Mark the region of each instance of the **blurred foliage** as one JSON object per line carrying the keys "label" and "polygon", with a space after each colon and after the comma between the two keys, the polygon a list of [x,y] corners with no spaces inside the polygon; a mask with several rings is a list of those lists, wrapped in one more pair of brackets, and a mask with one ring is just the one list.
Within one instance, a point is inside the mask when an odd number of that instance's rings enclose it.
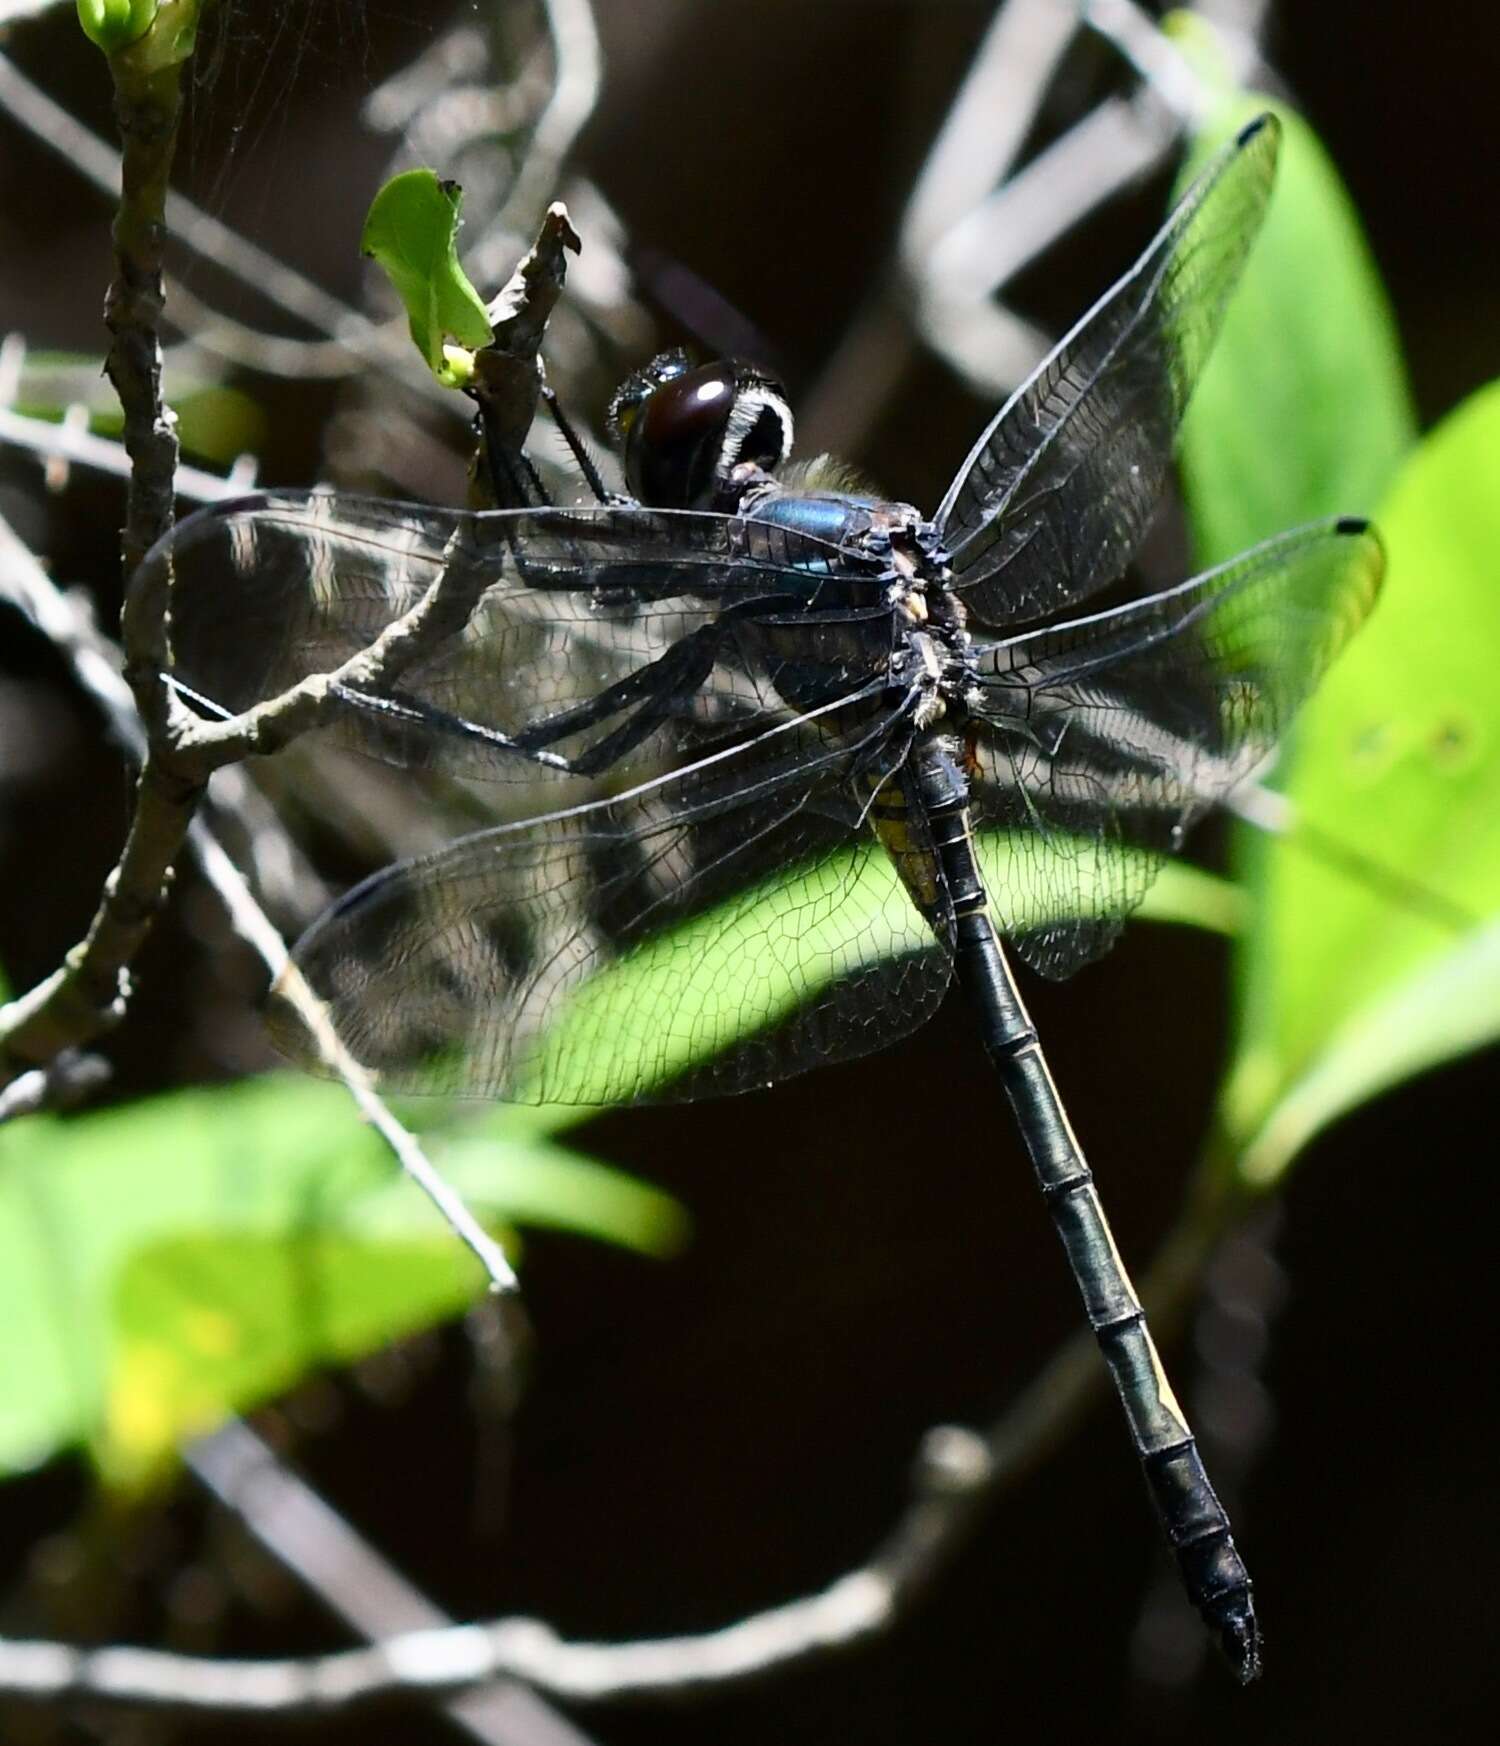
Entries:
{"label": "blurred foliage", "polygon": [[[174,366],[169,356],[164,381],[164,394],[178,416],[178,436],[185,451],[203,460],[227,465],[242,455],[259,451],[266,441],[267,421],[264,411],[250,395],[235,387],[203,379]],[[70,353],[31,350],[26,356],[15,406],[18,413],[59,422],[72,405],[86,408],[91,432],[117,438],[123,433],[123,417],[117,396],[103,374],[103,359]]]}
{"label": "blurred foliage", "polygon": [[[1372,515],[1416,432],[1391,310],[1352,206],[1331,162],[1306,122],[1283,106],[1272,106],[1283,128],[1276,181],[1268,213],[1184,422],[1180,462],[1199,566],[1207,568],[1289,527],[1333,514]],[[1268,107],[1261,97],[1230,102],[1190,153],[1185,180],[1242,124]]]}
{"label": "blurred foliage", "polygon": [[1256,923],[1244,942],[1244,1016],[1238,1060],[1225,1098],[1228,1126],[1246,1148],[1240,1170],[1258,1186],[1273,1181],[1313,1132],[1402,1078],[1500,1037],[1500,689],[1494,678],[1500,626],[1495,553],[1500,550],[1500,382],[1481,391],[1434,430],[1408,458],[1378,514],[1389,560],[1385,590],[1373,618],[1332,672],[1306,712],[1284,788],[1316,837],[1255,855]]}
{"label": "blurred foliage", "polygon": [[[35,1118],[0,1129],[0,1419],[0,1472],[21,1470],[74,1443],[89,1444],[107,1477],[134,1481],[152,1473],[177,1442],[284,1389],[308,1368],[349,1360],[461,1311],[484,1290],[482,1272],[334,1086],[277,1074],[229,1086],[179,1091],[75,1118]],[[488,1111],[428,1136],[431,1156],[481,1217],[569,1228],[650,1253],[667,1252],[683,1239],[682,1215],[668,1198],[588,1160],[551,1138],[552,1119],[538,1111]]]}
{"label": "blurred foliage", "polygon": [[[1500,906],[1500,836],[1496,757],[1500,699],[1487,655],[1500,641],[1492,578],[1500,487],[1500,406],[1491,390],[1416,447],[1411,403],[1388,303],[1346,192],[1310,128],[1282,107],[1284,141],[1273,204],[1184,427],[1183,474],[1198,558],[1210,564],[1279,528],[1327,514],[1372,512],[1387,549],[1387,576],[1376,610],[1305,710],[1282,768],[1295,822],[1284,840],[1242,830],[1237,856],[1253,915],[1238,950],[1238,1046],[1222,1094],[1222,1120],[1242,1180],[1261,1188],[1275,1180],[1319,1127],[1408,1074],[1500,1035],[1494,918]],[[1203,154],[1264,104],[1230,101],[1200,142]]]}

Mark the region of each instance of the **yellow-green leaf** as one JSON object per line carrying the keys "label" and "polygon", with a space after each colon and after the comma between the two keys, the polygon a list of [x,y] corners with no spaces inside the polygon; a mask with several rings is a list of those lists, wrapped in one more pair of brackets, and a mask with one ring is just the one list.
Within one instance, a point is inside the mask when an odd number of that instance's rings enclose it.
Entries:
{"label": "yellow-green leaf", "polygon": [[1224,1103],[1228,1127],[1246,1149],[1240,1168],[1258,1184],[1274,1180],[1309,1136],[1349,1107],[1421,1068],[1500,1036],[1500,690],[1495,655],[1500,648],[1500,385],[1481,391],[1429,435],[1404,466],[1377,519],[1389,553],[1387,581],[1374,613],[1307,709],[1286,783],[1286,795],[1317,838],[1300,848],[1296,837],[1256,856],[1260,900],[1245,945],[1245,1002],[1239,1053]]}
{"label": "yellow-green leaf", "polygon": [[456,183],[441,180],[429,169],[416,169],[394,177],[378,192],[369,209],[361,239],[361,251],[379,262],[406,307],[412,339],[437,377],[451,387],[462,374],[462,353],[452,357],[444,350],[449,339],[473,350],[488,344],[492,336],[484,304],[457,262],[456,247],[463,193]]}

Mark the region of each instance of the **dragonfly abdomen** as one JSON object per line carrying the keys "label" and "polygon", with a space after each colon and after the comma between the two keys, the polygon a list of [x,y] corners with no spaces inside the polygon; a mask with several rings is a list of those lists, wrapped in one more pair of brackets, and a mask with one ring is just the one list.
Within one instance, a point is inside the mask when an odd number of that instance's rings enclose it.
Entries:
{"label": "dragonfly abdomen", "polygon": [[953,735],[925,735],[911,756],[914,810],[923,820],[934,885],[947,907],[957,977],[977,1012],[985,1049],[1000,1075],[1094,1334],[1117,1392],[1150,1495],[1195,1608],[1218,1637],[1239,1679],[1248,1681],[1260,1672],[1260,1649],[1249,1575],[1232,1539],[1228,1518],[1209,1482],[1192,1433],[1166,1375],[1140,1303],[1119,1254],[1090,1170],[1070,1123],[995,929],[970,830],[967,777],[956,758]]}

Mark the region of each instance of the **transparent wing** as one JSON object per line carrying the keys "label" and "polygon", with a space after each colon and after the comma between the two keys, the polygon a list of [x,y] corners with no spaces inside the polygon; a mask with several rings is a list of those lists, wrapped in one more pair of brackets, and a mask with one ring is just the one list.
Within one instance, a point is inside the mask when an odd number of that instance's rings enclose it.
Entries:
{"label": "transparent wing", "polygon": [[1160,492],[1185,408],[1264,214],[1272,183],[1280,129],[1268,114],[1244,129],[1195,182],[1134,268],[1091,309],[1003,407],[962,466],[934,519],[952,560],[956,586],[977,621],[997,627],[1076,604],[1122,573],[1145,531]]}
{"label": "transparent wing", "polygon": [[1384,564],[1379,540],[1365,522],[1346,520],[1312,525],[1272,539],[1219,568],[1139,602],[992,644],[982,653],[983,699],[978,708],[974,810],[979,824],[1006,832],[992,891],[998,921],[1027,962],[1048,976],[1063,977],[1107,948],[1188,825],[1269,756],[1296,710],[1373,604]]}
{"label": "transparent wing", "polygon": [[[731,765],[690,771],[617,800],[482,833],[378,874],[329,912],[299,943],[294,957],[353,1054],[390,1089],[573,1103],[674,1100],[749,1090],[825,1062],[868,1052],[904,1035],[934,1009],[949,978],[950,962],[916,915],[887,860],[835,819],[830,794],[847,778],[848,754],[829,753],[815,773],[745,788]],[[273,1002],[272,1030],[283,1052],[317,1072],[319,1060],[290,1006]]]}
{"label": "transparent wing", "polygon": [[[373,643],[437,587],[443,592],[446,635],[381,695],[355,691],[334,737],[388,761],[499,781],[535,782],[542,767],[626,781],[710,750],[723,735],[787,716],[790,699],[816,701],[854,687],[889,645],[888,615],[880,602],[880,565],[781,527],[727,516],[626,507],[473,513],[310,492],[250,499],[193,515],[147,557],[138,588],[169,572],[173,675],[181,684],[236,713],[313,674],[332,672]],[[804,611],[814,598],[825,620],[846,604],[843,633],[796,640],[778,633],[777,613]]]}

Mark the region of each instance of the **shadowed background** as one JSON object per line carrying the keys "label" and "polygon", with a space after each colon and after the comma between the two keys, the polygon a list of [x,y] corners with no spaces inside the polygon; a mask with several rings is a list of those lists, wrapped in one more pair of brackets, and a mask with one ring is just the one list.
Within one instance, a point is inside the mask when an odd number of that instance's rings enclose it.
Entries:
{"label": "shadowed background", "polygon": [[[898,1508],[919,1436],[933,1422],[988,1420],[1075,1326],[1076,1306],[1020,1146],[961,1011],[952,1004],[902,1049],[734,1102],[600,1116],[579,1143],[679,1195],[697,1226],[683,1258],[654,1264],[560,1237],[529,1237],[523,1275],[538,1338],[535,1372],[513,1427],[488,1406],[471,1348],[457,1329],[302,1392],[297,1464],[393,1561],[456,1617],[522,1609],[574,1635],[616,1638],[707,1628],[822,1583],[867,1554]],[[1243,1694],[1214,1666],[1180,1690],[1131,1677],[1131,1637],[1163,1557],[1112,1405],[1009,1495],[918,1614],[862,1652],[695,1706],[599,1712],[583,1725],[603,1742],[1054,1739],[1314,1741],[1330,1734],[1461,1742],[1489,1738],[1497,1516],[1486,1428],[1495,1405],[1488,1294],[1492,1061],[1478,1057],[1391,1095],[1321,1138],[1291,1178],[1275,1248],[1286,1291],[1264,1373],[1276,1426],[1233,1511],[1266,1625],[1267,1681]],[[678,262],[751,324],[797,397],[818,375],[886,258],[905,197],[989,16],[986,5],[718,3],[602,5],[603,97],[576,153],[643,250],[644,301]],[[1347,178],[1392,297],[1424,426],[1500,369],[1500,280],[1488,244],[1494,157],[1483,104],[1500,73],[1500,25],[1329,1],[1278,9],[1265,50]],[[358,223],[386,146],[359,131],[358,104],[431,30],[415,4],[368,11],[328,4],[291,26],[243,8],[185,139],[182,186],[330,288],[356,296]],[[1206,1125],[1225,1048],[1225,948],[1202,935],[1143,925],[1071,985],[1025,989],[1128,1261],[1143,1263],[1168,1225]],[[176,1641],[208,1653],[279,1653],[344,1644],[345,1633],[207,1515],[194,1489],[70,1553],[64,1533],[89,1506],[83,1464],[61,1461],[0,1491],[4,1628]],[[18,988],[51,968],[85,920],[126,818],[126,782],[45,646],[9,623],[0,650],[0,961]],[[43,346],[96,349],[108,257],[104,205],[22,132],[0,121],[0,324]],[[203,894],[192,878],[143,962],[132,1017],[108,1045],[121,1095],[242,1063],[254,1033],[223,1010],[256,992]],[[934,361],[919,360],[853,458],[886,492],[931,508],[989,411]],[[1084,225],[1014,288],[1017,307],[1056,333],[1131,260],[1165,208],[1164,176]],[[66,1724],[15,1709],[15,1739],[440,1741],[452,1729],[412,1708],[308,1724],[92,1716]],[[31,462],[0,459],[5,511],[112,612],[116,485],[82,470],[39,507]],[[96,129],[107,129],[105,75],[64,12],[13,32],[7,51]],[[269,391],[265,483],[309,483],[332,390],[297,382]],[[1104,48],[1071,66],[1052,124],[1112,76]],[[1173,1338],[1168,1363],[1191,1386],[1191,1350]]]}

